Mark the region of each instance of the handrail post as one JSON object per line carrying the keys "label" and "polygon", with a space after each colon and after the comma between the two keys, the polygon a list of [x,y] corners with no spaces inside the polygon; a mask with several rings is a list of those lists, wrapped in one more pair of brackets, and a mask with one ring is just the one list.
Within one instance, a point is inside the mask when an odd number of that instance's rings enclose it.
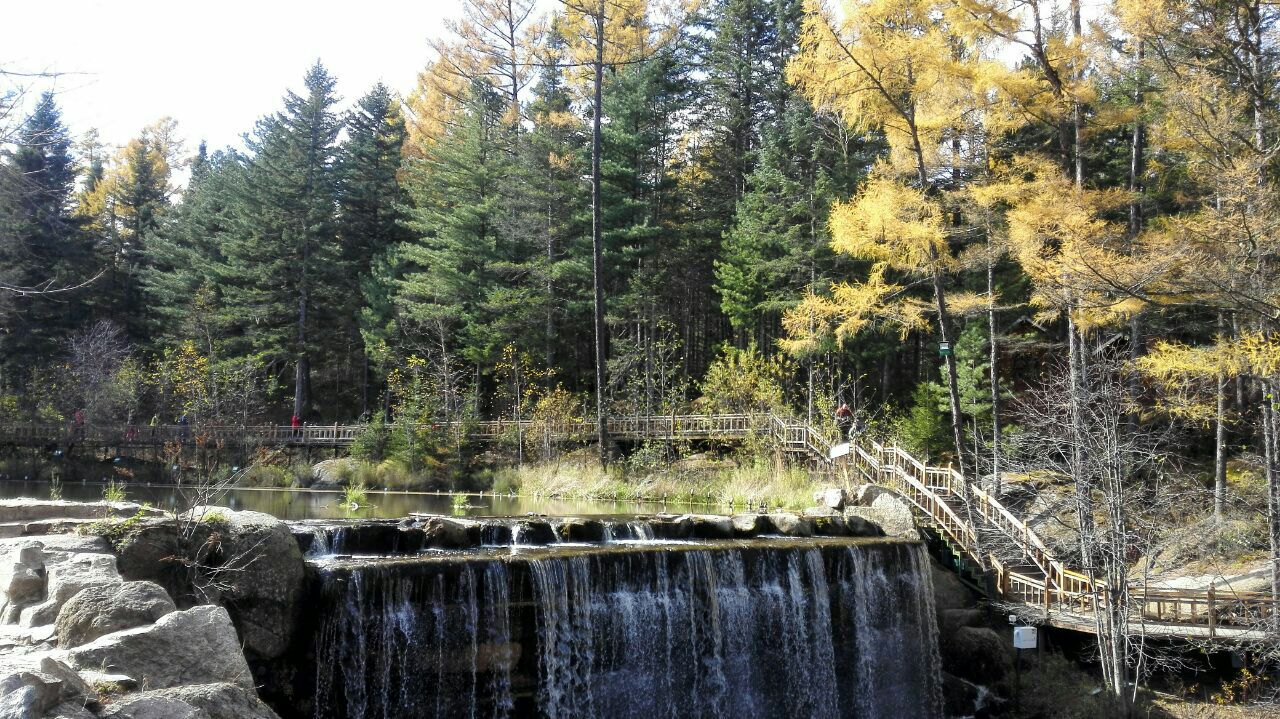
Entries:
{"label": "handrail post", "polygon": [[1211,582],[1207,589],[1207,607],[1209,634],[1210,638],[1215,638],[1216,632],[1216,619],[1215,590],[1214,586]]}

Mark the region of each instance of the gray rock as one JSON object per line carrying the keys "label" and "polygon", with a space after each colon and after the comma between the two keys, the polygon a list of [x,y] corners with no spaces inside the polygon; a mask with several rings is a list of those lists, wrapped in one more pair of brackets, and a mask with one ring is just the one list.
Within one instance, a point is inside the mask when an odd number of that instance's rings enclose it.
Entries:
{"label": "gray rock", "polygon": [[985,617],[981,610],[974,608],[949,608],[938,610],[938,628],[940,637],[949,637],[954,634],[960,629],[966,627],[981,627]]}
{"label": "gray rock", "polygon": [[730,518],[735,534],[740,537],[748,537],[755,536],[768,530],[766,524],[762,515],[752,513],[736,514]]}
{"label": "gray rock", "polygon": [[41,657],[39,668],[41,673],[57,679],[61,684],[60,699],[64,702],[78,702],[81,707],[91,703],[96,703],[97,693],[77,672],[64,662],[49,656]]}
{"label": "gray rock", "polygon": [[56,706],[45,715],[46,719],[96,719],[96,715],[87,709],[84,705],[77,701],[68,701]]}
{"label": "gray rock", "polygon": [[11,624],[18,620],[23,607],[43,601],[45,587],[43,546],[40,542],[26,541],[9,546],[0,561],[0,623]]}
{"label": "gray rock", "polygon": [[842,510],[846,504],[848,499],[846,492],[842,487],[830,487],[819,491],[814,494],[814,501],[818,506],[837,511]]}
{"label": "gray rock", "polygon": [[1002,637],[989,628],[977,627],[961,627],[949,636],[939,638],[943,668],[954,675],[976,683],[989,685],[1003,678],[1012,664],[1011,651],[1011,640]]}
{"label": "gray rock", "polygon": [[163,511],[130,502],[82,502],[62,500],[43,500],[26,498],[0,500],[0,522],[37,522],[42,520],[63,519],[101,519],[111,517],[125,518],[134,516],[140,512],[147,515],[158,516],[162,515]]}
{"label": "gray rock", "polygon": [[350,458],[335,458],[321,461],[312,466],[312,482],[311,487],[317,489],[331,489],[340,487],[352,476],[358,467],[357,461]]}
{"label": "gray rock", "polygon": [[65,648],[82,645],[104,635],[121,630],[153,623],[161,617],[178,609],[162,587],[150,581],[133,581],[120,584],[91,587],[78,593],[61,608],[56,623],[59,645]]}
{"label": "gray rock", "polygon": [[103,636],[88,644],[68,651],[70,663],[76,668],[115,672],[131,677],[144,687],[168,688],[189,684],[226,682],[252,689],[253,685],[248,666],[227,611],[223,607],[205,605],[168,614],[160,618],[154,625],[124,630]]}
{"label": "gray rock", "polygon": [[960,609],[967,610],[976,607],[977,601],[977,595],[962,582],[955,572],[945,569],[935,561],[931,561],[931,575],[934,592],[935,607],[939,613],[952,609]]}
{"label": "gray rock", "polygon": [[886,536],[886,532],[876,523],[856,514],[850,514],[843,517],[848,530],[849,536],[864,537],[881,537]]}
{"label": "gray rock", "polygon": [[516,523],[513,529],[513,543],[524,545],[545,545],[557,542],[557,534],[550,523],[544,520],[523,520]]}
{"label": "gray rock", "polygon": [[833,513],[821,515],[806,515],[813,527],[814,534],[818,536],[837,537],[849,536],[849,529],[843,516]]}
{"label": "gray rock", "polygon": [[471,520],[437,516],[426,517],[422,525],[425,541],[428,546],[443,548],[470,548],[480,543],[481,523]]}
{"label": "gray rock", "polygon": [[197,595],[192,586],[192,572],[172,557],[193,556],[202,545],[206,545],[205,563],[222,571],[219,579],[228,587],[218,599],[231,611],[247,650],[264,659],[276,658],[286,650],[292,637],[302,594],[305,569],[302,553],[287,524],[269,514],[214,507],[196,507],[190,516],[199,517],[215,512],[226,521],[202,522],[189,540],[184,540],[171,522],[152,523],[140,529],[119,545],[121,573],[128,579],[153,581],[167,590],[180,606],[193,602]]}
{"label": "gray rock", "polygon": [[866,500],[870,504],[850,507],[846,511],[846,516],[857,516],[868,520],[879,526],[887,536],[914,539],[921,539],[920,533],[916,527],[910,505],[904,498],[886,489],[867,485],[862,486],[868,490],[859,494],[860,500]]}
{"label": "gray rock", "polygon": [[868,483],[860,485],[853,491],[850,504],[858,506],[872,506],[875,500],[879,497],[885,494],[897,496],[892,490],[882,486]]}
{"label": "gray rock", "polygon": [[808,519],[792,513],[774,513],[767,515],[774,532],[785,536],[802,537],[809,537],[813,535],[813,529],[812,522]]}
{"label": "gray rock", "polygon": [[556,530],[561,539],[565,541],[584,542],[601,542],[605,540],[606,530],[604,523],[598,520],[589,519],[569,518],[557,525]]}
{"label": "gray rock", "polygon": [[59,703],[59,699],[62,689],[62,683],[56,678],[38,671],[18,671],[0,677],[0,719],[37,719]]}
{"label": "gray rock", "polygon": [[19,563],[13,563],[0,571],[0,622],[10,624],[16,621],[24,607],[42,601],[44,597],[45,580],[40,571]]}
{"label": "gray rock", "polygon": [[177,698],[151,692],[121,697],[103,716],[115,719],[211,719],[208,713],[203,710]]}
{"label": "gray rock", "polygon": [[689,515],[689,519],[692,525],[691,532],[694,537],[705,539],[733,539],[735,532],[731,517],[720,515]]}
{"label": "gray rock", "polygon": [[666,515],[657,515],[651,519],[649,523],[653,531],[655,538],[664,539],[687,539],[692,536],[693,528],[693,521],[691,516],[687,515],[676,516]]}
{"label": "gray rock", "polygon": [[[138,705],[163,706],[162,702],[175,702],[169,705],[181,711],[183,706],[190,707],[197,712],[186,716],[213,719],[279,719],[276,713],[260,700],[252,690],[228,683],[214,683],[192,685],[144,692],[128,696],[123,700]],[[136,711],[129,715],[132,719],[143,719]]]}
{"label": "gray rock", "polygon": [[90,587],[118,584],[122,581],[116,567],[116,557],[106,554],[71,554],[62,561],[46,565],[47,574],[45,600],[22,610],[19,621],[22,626],[29,627],[52,623],[65,603],[81,591]]}

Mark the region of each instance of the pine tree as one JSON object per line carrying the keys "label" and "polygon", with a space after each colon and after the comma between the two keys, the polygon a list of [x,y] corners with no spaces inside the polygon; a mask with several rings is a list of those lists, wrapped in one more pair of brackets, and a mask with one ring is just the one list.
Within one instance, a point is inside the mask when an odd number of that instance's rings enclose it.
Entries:
{"label": "pine tree", "polygon": [[146,268],[143,275],[143,283],[153,315],[152,337],[156,346],[175,346],[186,340],[194,340],[204,356],[217,360],[224,356],[225,338],[237,324],[223,305],[222,279],[228,275],[223,246],[238,228],[238,219],[245,216],[240,206],[246,191],[246,159],[233,151],[219,151],[209,156],[203,142],[191,164],[191,176],[182,201],[165,219],[146,244]]}
{"label": "pine tree", "polygon": [[[0,201],[0,264],[4,282],[12,287],[53,289],[77,286],[94,278],[98,268],[81,218],[74,213],[76,163],[71,153],[71,141],[52,93],[45,93],[18,132],[14,148],[5,154],[3,165],[6,186]],[[0,361],[9,380],[20,384],[36,365],[35,359],[60,356],[65,339],[88,319],[89,290],[82,288],[74,291],[11,297],[0,322]]]}
{"label": "pine tree", "polygon": [[293,413],[304,417],[312,413],[312,360],[326,355],[325,339],[336,336],[338,309],[343,306],[343,279],[349,276],[338,244],[335,217],[335,143],[342,126],[335,112],[334,79],[319,62],[304,75],[305,94],[287,93],[283,111],[260,120],[248,144],[254,154],[249,163],[245,194],[234,229],[224,247],[227,263],[225,295],[227,310],[244,329],[242,353],[261,356],[276,372],[293,367]]}
{"label": "pine tree", "polygon": [[406,132],[399,102],[385,85],[379,83],[361,99],[347,121],[347,138],[342,148],[339,164],[340,187],[338,192],[339,212],[338,230],[345,264],[353,274],[348,280],[350,289],[342,316],[361,347],[360,404],[363,412],[368,411],[371,376],[371,357],[363,337],[386,326],[391,319],[383,285],[373,279],[375,272],[389,270],[388,253],[410,236],[403,224],[407,198],[398,180]]}
{"label": "pine tree", "polygon": [[462,112],[455,117],[451,131],[434,143],[426,157],[410,161],[406,174],[406,189],[412,201],[407,225],[416,238],[400,248],[405,271],[397,295],[397,305],[406,321],[421,326],[448,326],[457,353],[466,361],[479,366],[491,361],[503,338],[493,332],[493,318],[485,307],[486,296],[497,284],[493,269],[499,253],[498,216],[501,211],[499,182],[508,168],[509,157],[495,141],[503,131],[501,99],[484,83],[476,82]]}

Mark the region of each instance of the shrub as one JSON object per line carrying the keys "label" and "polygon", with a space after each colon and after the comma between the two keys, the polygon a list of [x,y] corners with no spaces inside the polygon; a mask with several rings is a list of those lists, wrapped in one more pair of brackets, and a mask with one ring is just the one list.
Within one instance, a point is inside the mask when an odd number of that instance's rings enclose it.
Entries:
{"label": "shrub", "polygon": [[348,486],[344,490],[342,500],[343,505],[354,508],[369,506],[369,502],[367,492],[367,488],[363,483],[359,483]]}
{"label": "shrub", "polygon": [[109,502],[124,502],[127,498],[126,489],[127,485],[122,482],[117,483],[114,479],[109,481],[103,490],[103,499]]}
{"label": "shrub", "polygon": [[289,471],[279,465],[263,464],[256,464],[247,469],[242,475],[239,482],[242,486],[274,488],[288,487],[293,478]]}

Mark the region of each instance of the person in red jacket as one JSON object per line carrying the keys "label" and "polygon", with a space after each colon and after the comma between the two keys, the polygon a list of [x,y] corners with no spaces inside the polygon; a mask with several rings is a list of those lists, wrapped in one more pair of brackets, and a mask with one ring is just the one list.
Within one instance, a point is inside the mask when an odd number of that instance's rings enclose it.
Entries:
{"label": "person in red jacket", "polygon": [[847,404],[842,403],[837,409],[835,413],[835,417],[838,430],[842,439],[847,437],[850,428],[853,422],[853,414]]}

